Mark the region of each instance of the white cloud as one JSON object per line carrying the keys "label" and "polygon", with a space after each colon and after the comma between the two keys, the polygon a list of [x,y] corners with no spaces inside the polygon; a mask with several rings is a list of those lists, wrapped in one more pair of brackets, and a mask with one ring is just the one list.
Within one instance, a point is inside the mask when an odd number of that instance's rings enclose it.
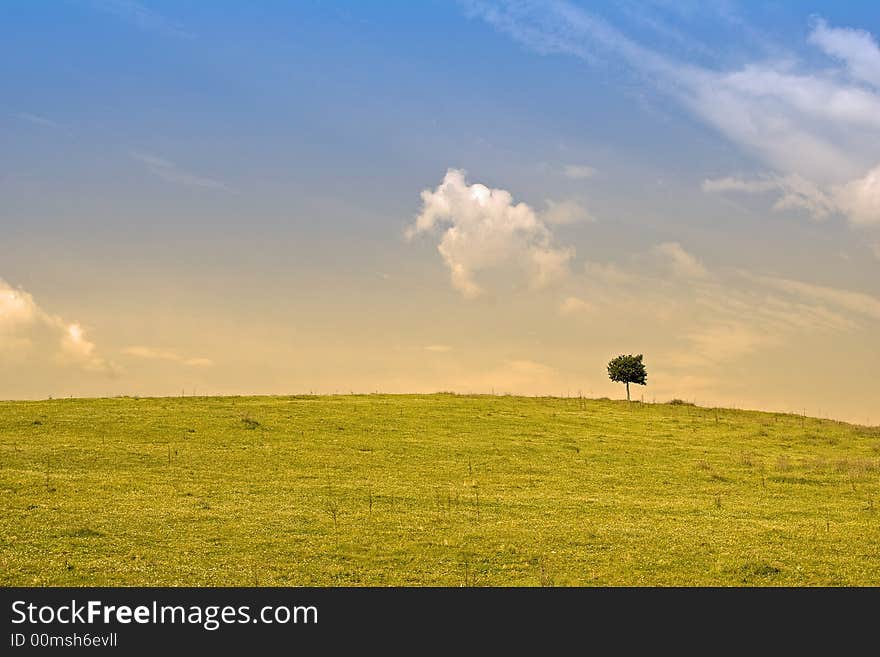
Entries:
{"label": "white cloud", "polygon": [[559,310],[560,314],[567,316],[591,310],[594,307],[589,303],[577,297],[569,296],[562,301]]}
{"label": "white cloud", "polygon": [[545,201],[547,208],[541,213],[540,218],[548,224],[563,225],[581,222],[591,222],[595,220],[579,201],[573,200],[566,200],[557,202],[548,199]]}
{"label": "white cloud", "polygon": [[749,193],[758,193],[779,190],[779,182],[776,178],[768,179],[746,179],[734,177],[725,177],[717,179],[706,179],[702,184],[703,191],[710,192],[720,192],[737,191]]}
{"label": "white cloud", "polygon": [[42,310],[31,295],[20,289],[15,289],[0,278],[0,356],[51,360],[66,365],[76,366],[86,370],[111,374],[117,373],[118,367],[97,354],[95,344],[88,339],[82,326],[77,322],[71,322]]}
{"label": "white cloud", "polygon": [[149,8],[133,0],[91,0],[90,4],[97,9],[110,13],[146,32],[153,32],[161,35],[185,39],[193,39],[195,35]]}
{"label": "white cloud", "polygon": [[200,367],[205,367],[213,365],[213,361],[206,358],[193,358],[181,356],[175,350],[156,348],[145,346],[131,346],[122,350],[124,354],[138,358],[150,360],[161,360],[181,363],[185,365]]}
{"label": "white cloud", "polygon": [[880,225],[880,166],[877,166],[862,177],[834,189],[834,198],[838,206],[850,219],[854,224],[863,225]]}
{"label": "white cloud", "polygon": [[880,98],[876,93],[851,85],[837,77],[817,72],[792,72],[788,62],[752,64],[734,72],[679,69],[676,75],[681,103],[698,117],[782,176],[797,175],[818,185],[840,184],[860,175],[876,164],[880,137]]}
{"label": "white cloud", "polygon": [[435,344],[431,345],[425,346],[425,350],[436,353],[446,353],[451,351],[452,347],[448,345],[442,344]]}
{"label": "white cloud", "polygon": [[182,361],[183,364],[196,367],[209,367],[213,365],[213,360],[206,358],[198,357],[196,358],[187,358]]}
{"label": "white cloud", "polygon": [[565,166],[563,171],[565,176],[571,179],[586,179],[592,177],[596,172],[595,168],[586,165],[570,164]]}
{"label": "white cloud", "polygon": [[654,251],[668,260],[675,274],[688,278],[702,278],[706,277],[708,273],[706,269],[698,259],[689,253],[677,242],[665,242],[654,247]]}
{"label": "white cloud", "polygon": [[176,164],[166,159],[150,154],[134,152],[130,154],[133,159],[142,163],[150,173],[168,182],[192,187],[219,190],[227,190],[228,188],[224,183],[180,169]]}
{"label": "white cloud", "polygon": [[784,176],[767,176],[756,179],[726,178],[705,180],[702,186],[703,190],[709,192],[720,192],[735,191],[753,193],[775,191],[780,194],[773,206],[774,210],[793,209],[801,209],[806,211],[816,219],[823,219],[834,213],[838,213],[847,216],[852,224],[865,226],[880,223],[880,165],[868,172],[864,177],[858,178],[842,185],[834,185],[826,192],[813,183],[795,174]]}
{"label": "white cloud", "polygon": [[681,353],[676,359],[677,365],[706,366],[734,361],[759,350],[777,343],[778,338],[757,327],[732,321],[721,323],[710,323],[686,334],[685,337],[689,343],[687,352]]}
{"label": "white cloud", "polygon": [[84,331],[82,327],[79,323],[75,322],[66,325],[61,341],[61,349],[63,354],[72,361],[80,363],[88,369],[102,370],[105,367],[103,359],[95,358],[95,344],[87,339]]}
{"label": "white cloud", "polygon": [[569,272],[569,263],[575,253],[574,247],[564,248],[557,248],[533,246],[530,250],[527,266],[532,286],[536,288],[542,288],[557,283],[566,277]]}
{"label": "white cloud", "polygon": [[833,213],[843,211],[832,195],[824,192],[813,183],[795,174],[785,176],[769,175],[754,179],[747,179],[731,177],[705,180],[702,185],[703,191],[716,193],[731,192],[757,193],[776,192],[779,196],[772,206],[774,210],[800,209],[806,211],[815,219],[824,219]]}
{"label": "white cloud", "polygon": [[532,287],[542,287],[560,280],[567,275],[569,262],[574,255],[574,249],[555,246],[552,234],[546,224],[530,206],[524,203],[514,203],[511,193],[502,189],[493,189],[481,184],[468,185],[463,170],[450,169],[436,190],[424,190],[421,194],[423,205],[415,223],[405,231],[408,238],[442,227],[443,231],[438,250],[450,271],[453,286],[465,296],[473,299],[485,292],[475,279],[478,273],[512,264],[524,271]]}
{"label": "white cloud", "polygon": [[[700,368],[711,369],[716,363],[741,361],[753,354],[806,337],[831,336],[852,331],[880,321],[880,298],[861,292],[742,271],[710,270],[677,242],[668,242],[652,248],[653,260],[634,254],[632,272],[612,264],[587,263],[582,277],[571,282],[568,288],[576,293],[565,299],[559,309],[561,315],[573,314],[582,310],[583,299],[589,299],[588,310],[600,316],[608,327],[653,326],[662,344],[652,352],[679,375],[700,375]],[[657,268],[671,266],[676,275],[673,279],[660,275]]]}
{"label": "white cloud", "polygon": [[846,67],[810,67],[790,59],[755,62],[734,70],[717,70],[680,61],[639,44],[603,20],[565,0],[549,3],[527,0],[490,3],[473,0],[469,4],[470,12],[539,53],[564,53],[592,62],[600,58],[626,64],[693,114],[775,171],[773,179],[737,187],[742,191],[781,191],[775,208],[801,208],[818,217],[834,213],[844,215],[854,226],[878,223],[876,172],[880,155],[880,93],[859,83],[875,84],[880,74],[880,52],[874,39],[865,31],[829,27],[823,20],[816,23],[809,40]]}
{"label": "white cloud", "polygon": [[612,263],[598,263],[589,261],[584,264],[584,272],[588,279],[602,283],[613,285],[619,285],[633,282],[636,279],[634,275],[626,271],[617,265]]}
{"label": "white cloud", "polygon": [[789,294],[794,295],[812,302],[827,303],[853,313],[880,320],[880,299],[871,295],[859,292],[831,287],[812,284],[780,277],[762,276],[751,276],[752,279]]}
{"label": "white cloud", "polygon": [[180,360],[175,352],[169,350],[157,349],[144,346],[131,346],[122,350],[124,354],[144,359],[167,360]]}
{"label": "white cloud", "polygon": [[827,54],[845,63],[849,74],[855,79],[869,83],[880,88],[880,48],[871,34],[864,30],[830,27],[825,20],[818,19],[809,37],[810,42],[818,46]]}
{"label": "white cloud", "polygon": [[0,278],[0,333],[9,333],[34,322],[39,312],[38,308],[32,296],[22,290],[13,289]]}
{"label": "white cloud", "polygon": [[56,328],[61,328],[60,353],[60,362],[80,367],[87,370],[115,376],[120,372],[118,366],[97,354],[95,344],[87,339],[84,330],[80,324],[76,322],[65,324],[58,318],[52,318],[56,323]]}
{"label": "white cloud", "polygon": [[19,119],[40,126],[54,128],[60,128],[61,126],[57,123],[45,117],[25,112],[14,114]]}
{"label": "white cloud", "polygon": [[780,188],[781,194],[773,205],[773,210],[799,209],[804,210],[817,219],[823,219],[840,208],[835,203],[834,196],[823,191],[816,185],[796,174],[791,174],[780,179]]}

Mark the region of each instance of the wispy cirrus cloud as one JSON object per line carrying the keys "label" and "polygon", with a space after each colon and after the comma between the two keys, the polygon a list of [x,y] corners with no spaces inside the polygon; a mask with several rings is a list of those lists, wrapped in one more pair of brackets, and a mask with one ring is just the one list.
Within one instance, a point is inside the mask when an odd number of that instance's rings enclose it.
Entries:
{"label": "wispy cirrus cloud", "polygon": [[568,164],[563,169],[563,174],[568,178],[576,180],[580,180],[589,178],[595,175],[596,169],[590,166],[581,164]]}
{"label": "wispy cirrus cloud", "polygon": [[588,210],[584,206],[581,202],[573,199],[569,199],[562,201],[554,201],[548,198],[545,202],[547,208],[540,215],[541,220],[552,225],[564,225],[582,222],[591,222],[595,220]]}
{"label": "wispy cirrus cloud", "polygon": [[779,337],[743,322],[733,322],[729,321],[708,322],[683,334],[687,344],[687,349],[674,353],[672,365],[679,368],[709,366],[732,362],[765,348],[778,344]]}
{"label": "wispy cirrus cloud", "polygon": [[752,179],[731,177],[704,180],[702,187],[704,191],[721,193],[728,192],[758,193],[771,192],[776,193],[777,197],[772,207],[776,211],[790,209],[803,210],[815,219],[822,220],[833,214],[845,215],[854,226],[869,226],[880,224],[880,165],[867,172],[864,176],[840,185],[832,185],[823,189],[818,185],[796,174],[790,174],[785,176],[767,175]]}
{"label": "wispy cirrus cloud", "polygon": [[143,4],[132,0],[86,0],[87,4],[97,10],[113,15],[145,32],[151,32],[165,36],[186,39],[192,39],[196,37],[194,33],[184,28],[180,25]]}
{"label": "wispy cirrus cloud", "polygon": [[[588,263],[582,276],[572,281],[567,289],[570,293],[559,305],[560,314],[572,321],[590,321],[578,311],[591,310],[590,316],[599,316],[610,326],[650,326],[658,335],[675,336],[672,340],[664,340],[653,352],[670,375],[705,377],[706,390],[717,364],[739,362],[757,353],[821,336],[831,342],[850,332],[880,328],[880,299],[868,293],[772,275],[708,267],[676,242],[665,242],[650,249],[651,257],[633,253],[631,266]],[[650,339],[644,333],[638,332],[640,342]]]}
{"label": "wispy cirrus cloud", "polygon": [[880,320],[880,299],[872,295],[860,292],[809,283],[780,277],[768,276],[762,276],[744,273],[743,275],[754,281],[809,302],[827,304],[845,311],[876,320]]}
{"label": "wispy cirrus cloud", "polygon": [[560,303],[559,310],[560,314],[565,316],[588,311],[593,309],[593,306],[589,303],[580,298],[573,296],[568,296]]}
{"label": "wispy cirrus cloud", "polygon": [[12,115],[21,120],[39,126],[57,129],[61,128],[60,124],[44,116],[34,114],[26,112],[19,112]]}
{"label": "wispy cirrus cloud", "polygon": [[167,182],[190,187],[218,190],[228,190],[227,185],[210,177],[202,176],[180,168],[174,162],[152,154],[139,152],[131,152],[130,157],[144,165],[149,172]]}
{"label": "wispy cirrus cloud", "polygon": [[672,270],[676,275],[691,278],[703,278],[707,276],[708,272],[701,262],[693,255],[685,250],[679,242],[665,242],[654,247],[654,251],[665,258],[668,262]]}
{"label": "wispy cirrus cloud", "polygon": [[137,358],[149,360],[158,360],[178,363],[189,366],[200,367],[208,367],[213,365],[213,361],[207,358],[201,357],[186,357],[171,349],[148,347],[149,346],[135,345],[123,349],[124,354]]}
{"label": "wispy cirrus cloud", "polygon": [[[788,57],[752,62],[731,70],[715,69],[687,62],[643,45],[598,16],[567,1],[538,2],[534,0],[487,2],[475,0],[466,4],[470,13],[540,54],[568,54],[591,63],[602,61],[623,65],[661,93],[677,100],[682,108],[717,131],[772,170],[774,185],[758,180],[761,190],[781,193],[776,207],[801,208],[815,215],[822,212],[844,216],[851,224],[862,227],[880,224],[880,92],[875,81],[880,78],[880,51],[874,38],[865,31],[832,27],[820,19],[814,22],[808,40],[830,57],[829,67],[811,67]],[[748,191],[743,183],[738,191]]]}
{"label": "wispy cirrus cloud", "polygon": [[841,211],[834,194],[824,191],[817,185],[795,174],[790,174],[785,176],[769,174],[752,178],[730,177],[703,180],[702,187],[703,191],[713,193],[724,193],[735,192],[751,194],[772,193],[778,195],[772,206],[773,210],[799,209],[806,211],[813,219],[821,220],[836,212]]}
{"label": "wispy cirrus cloud", "polygon": [[628,285],[638,280],[636,276],[619,265],[612,263],[601,263],[588,261],[584,265],[584,274],[589,280],[598,282],[604,285]]}
{"label": "wispy cirrus cloud", "polygon": [[880,88],[880,48],[876,39],[866,30],[846,28],[833,28],[824,20],[820,18],[815,21],[814,27],[809,38],[810,42],[818,46],[828,55],[835,58],[844,63],[850,76],[854,79],[869,83],[875,87]]}

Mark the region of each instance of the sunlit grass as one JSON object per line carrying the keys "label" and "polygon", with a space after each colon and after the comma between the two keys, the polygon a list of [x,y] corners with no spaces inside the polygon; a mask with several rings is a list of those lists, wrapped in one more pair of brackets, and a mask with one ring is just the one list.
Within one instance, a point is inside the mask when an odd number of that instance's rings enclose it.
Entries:
{"label": "sunlit grass", "polygon": [[66,400],[0,403],[0,583],[7,585],[811,585],[880,584],[880,430],[791,415],[598,400],[441,395]]}

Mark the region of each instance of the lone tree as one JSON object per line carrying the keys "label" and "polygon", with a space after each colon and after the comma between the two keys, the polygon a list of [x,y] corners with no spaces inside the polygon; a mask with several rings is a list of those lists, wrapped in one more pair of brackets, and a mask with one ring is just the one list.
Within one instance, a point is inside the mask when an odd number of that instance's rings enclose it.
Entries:
{"label": "lone tree", "polygon": [[635,355],[620,355],[613,359],[609,362],[607,368],[609,376],[612,381],[626,383],[627,399],[630,402],[630,383],[635,383],[641,385],[646,385],[647,373],[643,361],[643,354]]}

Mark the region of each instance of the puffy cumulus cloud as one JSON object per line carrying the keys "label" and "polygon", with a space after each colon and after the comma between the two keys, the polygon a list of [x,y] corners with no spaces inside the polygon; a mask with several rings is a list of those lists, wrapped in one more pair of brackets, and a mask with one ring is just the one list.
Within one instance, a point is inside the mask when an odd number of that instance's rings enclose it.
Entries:
{"label": "puffy cumulus cloud", "polygon": [[83,363],[86,368],[93,369],[102,369],[103,365],[103,360],[95,358],[95,344],[87,339],[83,329],[78,322],[67,324],[61,338],[61,349],[63,354],[70,359],[74,361]]}
{"label": "puffy cumulus cloud", "polygon": [[706,269],[696,257],[689,253],[677,242],[666,242],[655,246],[654,251],[667,260],[672,268],[673,272],[677,275],[689,278],[705,278],[708,274]]}
{"label": "puffy cumulus cloud", "polygon": [[70,322],[42,310],[30,294],[20,289],[15,289],[0,278],[0,356],[23,359],[49,359],[59,364],[79,367],[86,370],[108,374],[117,374],[118,367],[98,354],[94,343],[87,339],[84,329],[78,322]]}
{"label": "puffy cumulus cloud", "polygon": [[481,272],[512,264],[522,269],[533,287],[542,287],[558,281],[567,276],[569,263],[574,255],[574,249],[556,246],[546,222],[528,204],[515,202],[507,190],[490,188],[481,184],[467,184],[463,170],[450,169],[436,190],[424,190],[421,194],[423,206],[414,224],[406,230],[407,239],[439,228],[443,230],[438,249],[450,273],[453,286],[466,297],[475,298],[485,291],[476,281],[476,276]]}
{"label": "puffy cumulus cloud", "polygon": [[674,99],[681,107],[774,171],[772,179],[749,181],[724,179],[703,186],[710,191],[778,192],[777,209],[800,209],[820,218],[833,214],[844,216],[854,227],[880,223],[877,205],[877,171],[880,149],[880,54],[875,37],[863,30],[831,26],[821,19],[815,20],[807,41],[830,58],[826,64],[812,65],[788,57],[750,62],[736,69],[725,70],[683,61],[669,54],[643,45],[595,14],[564,0],[547,3],[536,0],[503,0],[499,2],[469,1],[469,12],[540,53],[564,53],[592,63],[603,60],[623,64],[652,83],[657,91]]}
{"label": "puffy cumulus cloud", "polygon": [[0,356],[20,353],[32,346],[28,331],[36,322],[40,315],[39,310],[31,295],[21,290],[13,289],[0,278]]}
{"label": "puffy cumulus cloud", "polygon": [[39,310],[32,296],[22,290],[14,289],[0,278],[0,334],[12,332],[16,329],[33,323],[39,314]]}
{"label": "puffy cumulus cloud", "polygon": [[208,367],[213,365],[213,361],[209,359],[201,357],[194,358],[182,356],[173,350],[155,348],[144,346],[131,346],[124,349],[123,353],[130,356],[142,359],[168,361],[196,367]]}
{"label": "puffy cumulus cloud", "polygon": [[546,209],[541,213],[540,218],[548,224],[563,225],[581,222],[592,222],[594,219],[585,207],[578,201],[571,199],[557,202],[549,199],[546,202]]}

